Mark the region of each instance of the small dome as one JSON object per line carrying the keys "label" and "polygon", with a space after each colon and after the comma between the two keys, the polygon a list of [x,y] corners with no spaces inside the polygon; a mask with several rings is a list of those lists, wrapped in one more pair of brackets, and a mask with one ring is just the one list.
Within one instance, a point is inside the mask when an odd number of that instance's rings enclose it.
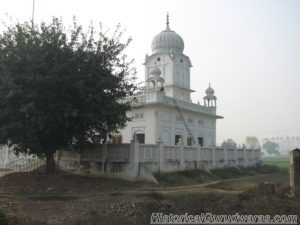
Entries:
{"label": "small dome", "polygon": [[156,76],[160,76],[161,74],[161,72],[159,68],[155,66],[150,70],[150,75]]}
{"label": "small dome", "polygon": [[206,90],[206,94],[211,96],[214,95],[214,89],[210,87],[210,83],[209,86]]}
{"label": "small dome", "polygon": [[169,17],[167,14],[167,25],[166,29],[155,36],[153,40],[151,45],[152,51],[153,53],[164,52],[166,51],[169,52],[183,53],[184,47],[184,43],[182,38],[175,32],[169,29]]}

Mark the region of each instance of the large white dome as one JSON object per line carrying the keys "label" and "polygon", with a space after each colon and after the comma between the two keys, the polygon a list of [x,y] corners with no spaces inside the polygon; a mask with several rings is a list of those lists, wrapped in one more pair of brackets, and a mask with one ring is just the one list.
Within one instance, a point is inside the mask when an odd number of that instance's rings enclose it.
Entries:
{"label": "large white dome", "polygon": [[152,51],[153,53],[164,52],[170,52],[183,53],[184,47],[184,43],[182,38],[175,32],[169,29],[169,22],[167,18],[167,25],[166,29],[155,36],[153,40],[151,45]]}

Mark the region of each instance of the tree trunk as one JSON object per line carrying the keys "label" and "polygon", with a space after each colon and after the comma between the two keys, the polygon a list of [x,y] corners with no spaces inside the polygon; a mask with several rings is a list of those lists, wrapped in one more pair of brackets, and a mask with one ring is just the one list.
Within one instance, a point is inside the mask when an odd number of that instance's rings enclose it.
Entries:
{"label": "tree trunk", "polygon": [[53,153],[51,154],[47,154],[46,157],[46,173],[49,174],[53,174],[55,171],[55,164],[54,155]]}

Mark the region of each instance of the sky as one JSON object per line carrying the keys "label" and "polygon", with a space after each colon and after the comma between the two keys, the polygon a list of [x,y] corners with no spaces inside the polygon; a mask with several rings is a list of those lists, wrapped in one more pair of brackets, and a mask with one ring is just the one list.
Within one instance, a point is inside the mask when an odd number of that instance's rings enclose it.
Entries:
{"label": "sky", "polygon": [[[183,39],[185,44],[184,54],[190,57],[193,66],[191,70],[191,89],[197,91],[191,95],[194,103],[199,100],[202,104],[206,89],[210,81],[218,99],[217,104],[217,113],[225,118],[217,121],[217,143],[220,144],[223,140],[230,138],[241,144],[245,142],[246,136],[255,136],[259,138],[283,136],[300,136],[300,0],[294,0],[150,0],[111,0],[107,1],[93,0],[35,0],[35,8],[34,19],[35,23],[51,20],[52,16],[61,17],[66,25],[71,23],[73,15],[77,17],[78,23],[88,26],[92,20],[94,24],[102,23],[103,27],[113,31],[119,22],[126,31],[124,35],[133,39],[128,49],[127,53],[130,58],[134,58],[139,80],[144,81],[144,69],[143,64],[146,53],[151,54],[151,42],[155,35],[165,29],[166,24],[166,13],[170,14],[170,28],[180,35]],[[32,0],[0,0],[0,21],[7,21],[8,17],[15,21],[31,20],[32,15]],[[0,24],[0,32],[4,26]]]}

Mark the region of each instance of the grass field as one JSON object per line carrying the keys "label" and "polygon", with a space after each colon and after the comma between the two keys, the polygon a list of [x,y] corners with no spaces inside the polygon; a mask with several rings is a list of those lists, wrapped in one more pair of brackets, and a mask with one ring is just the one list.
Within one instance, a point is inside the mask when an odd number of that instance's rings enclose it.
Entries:
{"label": "grass field", "polygon": [[285,171],[289,171],[289,158],[285,157],[287,158],[281,157],[283,158],[274,158],[268,157],[270,158],[262,158],[262,160],[263,164],[273,166],[275,166]]}
{"label": "grass field", "polygon": [[[262,182],[277,182],[287,184],[289,183],[288,180],[289,175],[287,167],[281,167],[277,165],[272,164],[263,166],[244,168],[230,168],[216,169],[210,170],[210,174],[206,171],[200,170],[194,170],[173,172],[169,173],[155,174],[155,179],[159,182],[160,186],[167,186],[165,187],[175,186],[194,185],[204,183],[221,180],[226,181],[226,187],[223,189],[232,190],[242,190],[248,189]],[[239,178],[236,182],[232,182],[231,179],[236,179],[234,178]],[[242,187],[244,184],[245,188]],[[227,182],[229,180],[231,181]]]}
{"label": "grass field", "polygon": [[253,188],[258,186],[261,183],[266,183],[264,182],[271,183],[276,183],[285,188],[289,186],[289,175],[287,172],[281,171],[283,172],[277,172],[268,174],[260,175],[247,176],[233,179],[225,180],[221,182],[216,184],[210,185],[208,187],[226,190],[237,191],[246,191]]}

